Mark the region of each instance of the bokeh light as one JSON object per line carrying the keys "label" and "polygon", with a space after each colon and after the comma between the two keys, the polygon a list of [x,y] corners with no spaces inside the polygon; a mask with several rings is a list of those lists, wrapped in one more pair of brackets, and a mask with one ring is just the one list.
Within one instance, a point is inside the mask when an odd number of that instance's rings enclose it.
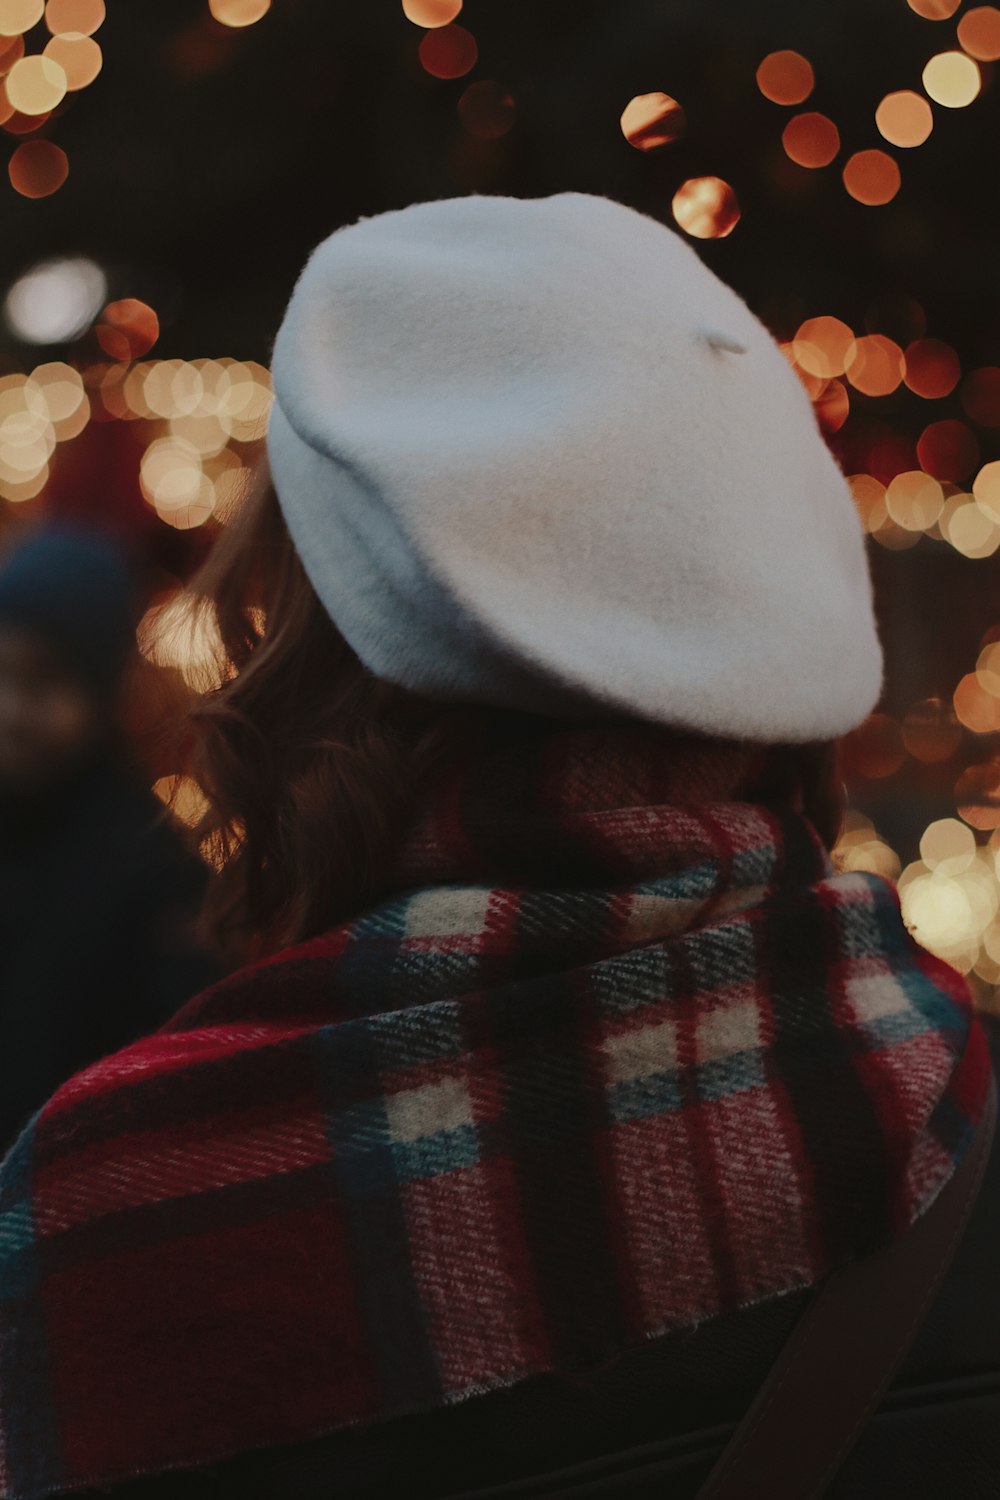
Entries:
{"label": "bokeh light", "polygon": [[828,435],[839,431],[846,421],[850,413],[850,396],[842,381],[835,379],[828,382],[814,399],[814,407],[821,430]]}
{"label": "bokeh light", "polygon": [[463,93],[458,104],[458,114],[463,127],[472,135],[485,140],[495,140],[503,137],[512,129],[516,115],[516,105],[513,94],[497,81],[485,80],[470,85]]}
{"label": "bokeh light", "polygon": [[103,55],[99,45],[91,36],[58,34],[47,43],[43,55],[49,58],[62,68],[66,77],[66,88],[70,91],[78,91],[90,85],[99,75],[103,62]]}
{"label": "bokeh light", "polygon": [[45,22],[52,35],[67,34],[89,36],[98,30],[106,18],[106,0],[48,0],[45,11]]}
{"label": "bokeh light", "polygon": [[1000,367],[987,366],[973,371],[963,383],[961,394],[962,404],[968,416],[982,426],[991,427],[1000,427]]}
{"label": "bokeh light", "polygon": [[90,406],[79,371],[64,363],[56,361],[40,365],[31,372],[30,381],[41,391],[58,442],[68,441],[77,436],[87,424],[90,416]]}
{"label": "bokeh light", "polygon": [[45,140],[22,142],[11,155],[8,164],[8,177],[14,189],[24,197],[35,199],[46,197],[57,191],[67,179],[69,168],[65,152],[55,143]]}
{"label": "bokeh light", "polygon": [[799,53],[783,49],[767,55],[756,69],[756,81],[761,93],[771,101],[783,105],[797,105],[807,99],[814,87],[814,72],[808,60]]}
{"label": "bokeh light", "polygon": [[854,340],[847,352],[845,360],[845,373],[852,386],[866,395],[875,396],[889,395],[901,384],[905,370],[905,358],[898,344],[884,335],[870,334]]}
{"label": "bokeh light", "polygon": [[956,716],[965,727],[978,734],[988,734],[1000,732],[1000,700],[987,691],[977,673],[969,673],[962,677],[955,690],[953,700]]}
{"label": "bokeh light", "polygon": [[946,503],[939,522],[939,528],[943,537],[954,549],[969,559],[979,559],[992,556],[1000,545],[1000,526],[987,508],[981,505],[971,496],[961,493],[951,497]]}
{"label": "bokeh light", "polygon": [[19,34],[11,37],[0,35],[0,75],[6,74],[16,61],[25,54],[25,46],[23,36]]}
{"label": "bokeh light", "polygon": [[885,500],[886,486],[873,476],[863,473],[851,475],[848,481],[865,531],[871,533],[877,531],[886,521],[888,517]]}
{"label": "bokeh light", "polygon": [[957,781],[954,792],[957,810],[962,818],[974,828],[982,830],[995,830],[1000,828],[1000,762],[994,761],[989,763],[972,765],[963,772]]}
{"label": "bokeh light", "polygon": [[961,51],[950,51],[935,55],[924,68],[922,78],[924,88],[929,97],[945,108],[958,108],[968,106],[977,98],[981,87],[981,77],[977,63]]}
{"label": "bokeh light", "polygon": [[835,317],[823,315],[805,320],[798,329],[792,343],[792,352],[795,363],[803,370],[812,375],[827,380],[842,375],[845,371],[848,355],[854,343],[854,332],[848,325]]}
{"label": "bokeh light", "polygon": [[934,21],[942,21],[950,18],[960,6],[962,0],[907,0],[911,10],[923,18]]}
{"label": "bokeh light", "polygon": [[916,340],[909,344],[905,351],[905,384],[916,394],[926,399],[939,399],[951,393],[958,383],[961,373],[961,367],[956,353],[950,346],[941,340],[929,338]]}
{"label": "bokeh light", "polygon": [[782,142],[786,154],[791,160],[804,167],[815,169],[824,167],[830,164],[840,150],[840,138],[838,130],[833,121],[821,113],[807,112],[795,116],[788,122],[782,134]]}
{"label": "bokeh light", "polygon": [[74,339],[90,326],[106,297],[106,280],[99,266],[89,259],[78,257],[44,262],[20,277],[9,290],[5,304],[5,318],[12,332],[24,342],[39,344],[54,344]]}
{"label": "bokeh light", "polygon": [[676,192],[672,201],[672,211],[677,224],[689,234],[700,239],[721,238],[729,235],[740,219],[740,208],[736,194],[730,185],[717,176],[688,179]]}
{"label": "bokeh light", "polygon": [[173,815],[190,828],[196,828],[211,805],[195,779],[189,776],[176,774],[159,778],[153,784],[152,790],[159,800],[170,809]]}
{"label": "bokeh light", "polygon": [[873,713],[843,741],[845,760],[848,766],[866,779],[883,779],[894,774],[903,762],[905,754],[900,727],[889,714]]}
{"label": "bokeh light", "polygon": [[44,0],[0,0],[0,36],[13,36],[27,32],[42,18],[44,11]]}
{"label": "bokeh light", "polygon": [[927,425],[917,442],[917,454],[922,468],[936,479],[959,482],[968,477],[977,466],[979,459],[979,445],[975,435],[966,424],[956,419],[947,419]]}
{"label": "bokeh light", "polygon": [[952,705],[937,697],[932,697],[915,703],[904,717],[901,727],[902,741],[907,752],[922,763],[933,764],[948,760],[959,747],[962,737],[962,728],[957,719]]}
{"label": "bokeh light", "polygon": [[1000,60],[1000,10],[993,6],[979,6],[965,13],[960,19],[958,25],[958,39],[964,51],[976,59],[987,62]]}
{"label": "bokeh light", "polygon": [[903,472],[894,477],[886,488],[885,503],[887,513],[896,524],[909,531],[926,531],[938,521],[944,506],[944,493],[937,480],[921,470]]}
{"label": "bokeh light", "polygon": [[36,116],[51,112],[64,99],[68,86],[66,72],[60,64],[50,57],[40,54],[22,57],[11,68],[5,80],[6,97],[16,110],[25,115]]}
{"label": "bokeh light", "polygon": [[50,118],[49,112],[38,115],[25,114],[15,111],[3,122],[3,128],[8,134],[17,135],[31,134],[40,130]]}
{"label": "bokeh light", "polygon": [[887,141],[900,148],[914,148],[924,143],[931,134],[934,122],[932,110],[926,99],[909,89],[886,94],[876,110],[875,119],[878,130]]}
{"label": "bokeh light", "polygon": [[977,848],[975,836],[968,825],[953,818],[938,819],[927,826],[919,842],[920,858],[929,869],[943,875],[957,875],[967,870],[976,858]]}
{"label": "bokeh light", "polygon": [[446,80],[464,76],[475,66],[478,59],[478,47],[474,37],[466,28],[455,24],[450,24],[426,33],[419,46],[419,58],[424,69],[434,77]]}
{"label": "bokeh light", "polygon": [[136,631],[136,640],[140,653],[150,664],[179,671],[187,684],[197,690],[224,680],[227,673],[226,656],[213,611],[208,602],[190,593],[179,590],[154,603],[142,617]]}
{"label": "bokeh light", "polygon": [[461,12],[464,0],[402,0],[402,8],[405,16],[416,25],[429,29],[442,27],[454,21]]}
{"label": "bokeh light", "polygon": [[209,9],[213,17],[222,24],[232,28],[241,28],[254,24],[265,16],[270,9],[271,0],[209,0]]}
{"label": "bokeh light", "polygon": [[879,836],[870,819],[850,808],[844,815],[840,836],[832,853],[833,862],[838,871],[862,871],[878,875],[887,880],[895,880],[900,874],[900,862],[898,854]]}
{"label": "bokeh light", "polygon": [[684,134],[686,119],[682,106],[670,96],[660,91],[634,97],[625,108],[620,121],[622,132],[631,145],[642,151],[658,150],[678,140]]}
{"label": "bokeh light", "polygon": [[994,460],[984,465],[979,471],[973,483],[973,494],[981,509],[995,520],[1000,522],[1000,461]]}
{"label": "bokeh light", "polygon": [[110,303],[105,309],[96,330],[98,341],[103,349],[116,360],[126,361],[142,356],[151,349],[159,336],[159,323],[155,311],[139,299],[129,298]]}
{"label": "bokeh light", "polygon": [[848,193],[860,203],[870,206],[880,206],[892,200],[899,190],[901,182],[899,167],[892,157],[880,149],[875,148],[860,151],[850,157],[843,170],[843,180]]}

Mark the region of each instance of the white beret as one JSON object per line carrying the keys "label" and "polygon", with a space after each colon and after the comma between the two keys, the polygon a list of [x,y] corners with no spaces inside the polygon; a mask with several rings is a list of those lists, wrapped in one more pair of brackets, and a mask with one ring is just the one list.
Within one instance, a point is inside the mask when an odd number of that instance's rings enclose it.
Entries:
{"label": "white beret", "polygon": [[878,699],[882,668],[861,526],[846,482],[821,437],[808,396],[767,330],[682,238],[652,219],[599,196],[564,194],[534,201],[481,195],[421,204],[361,221],[332,235],[315,250],[297,284],[276,340],[268,452],[279,503],[310,581],[340,631],[372,673],[423,695],[571,716],[605,710],[720,736],[799,742],[835,736],[857,725]]}

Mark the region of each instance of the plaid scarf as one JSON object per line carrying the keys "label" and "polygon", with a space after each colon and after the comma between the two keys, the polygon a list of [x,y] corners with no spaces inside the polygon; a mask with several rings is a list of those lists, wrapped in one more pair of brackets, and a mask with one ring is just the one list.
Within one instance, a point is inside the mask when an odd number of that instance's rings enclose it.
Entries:
{"label": "plaid scarf", "polygon": [[818,1282],[832,1267],[900,1233],[929,1205],[963,1154],[985,1097],[989,1059],[962,980],[909,939],[892,888],[867,874],[837,874],[792,797],[754,802],[755,755],[624,728],[553,731],[531,743],[500,738],[442,784],[406,845],[393,887],[372,910],[326,934],[241,971],[190,1004],[167,1027],[64,1085],[21,1137],[0,1173],[0,1495],[17,1500],[211,1459],[442,1405],[544,1372],[579,1370],[644,1339]]}

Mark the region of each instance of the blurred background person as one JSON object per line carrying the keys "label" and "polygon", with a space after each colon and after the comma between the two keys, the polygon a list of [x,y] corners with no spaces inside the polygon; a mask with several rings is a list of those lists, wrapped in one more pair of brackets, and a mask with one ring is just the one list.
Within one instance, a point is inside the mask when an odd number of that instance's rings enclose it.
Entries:
{"label": "blurred background person", "polygon": [[117,720],[118,700],[134,637],[134,580],[125,557],[109,539],[83,529],[49,525],[18,541],[0,565],[0,1145],[6,1148],[18,1127],[76,1069],[154,1028],[214,976],[211,964],[195,941],[194,925],[203,885],[203,866],[184,847],[131,760]]}

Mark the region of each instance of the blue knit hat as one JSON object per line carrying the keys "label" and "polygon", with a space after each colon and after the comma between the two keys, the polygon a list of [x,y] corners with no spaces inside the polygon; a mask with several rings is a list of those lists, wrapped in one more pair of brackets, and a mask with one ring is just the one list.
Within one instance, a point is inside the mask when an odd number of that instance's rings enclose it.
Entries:
{"label": "blue knit hat", "polygon": [[42,637],[74,674],[99,696],[108,696],[115,690],[135,638],[135,577],[125,556],[108,536],[62,524],[47,524],[33,531],[14,546],[0,564],[0,624],[13,625]]}

